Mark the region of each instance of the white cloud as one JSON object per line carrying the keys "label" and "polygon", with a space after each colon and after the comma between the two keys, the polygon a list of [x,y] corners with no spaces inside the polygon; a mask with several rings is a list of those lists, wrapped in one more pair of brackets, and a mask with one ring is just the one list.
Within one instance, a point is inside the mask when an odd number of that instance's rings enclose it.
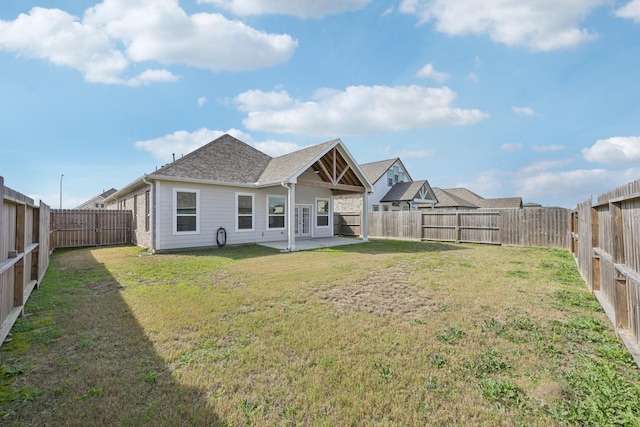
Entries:
{"label": "white cloud", "polygon": [[584,159],[590,162],[614,165],[635,162],[640,162],[640,137],[615,137],[599,140],[591,147],[583,149],[582,152]]}
{"label": "white cloud", "polygon": [[564,166],[566,166],[574,162],[574,159],[559,159],[549,160],[535,161],[523,167],[519,171],[519,175],[529,175],[558,168]]}
{"label": "white cloud", "polygon": [[294,143],[277,141],[271,140],[267,140],[269,141],[255,142],[254,141],[253,146],[259,150],[273,157],[277,157],[282,155],[287,154],[300,149],[301,147]]}
{"label": "white cloud", "polygon": [[290,15],[302,18],[321,18],[327,15],[338,14],[361,9],[367,6],[372,0],[324,0],[322,1],[312,0],[209,0],[198,0],[198,3],[211,3],[216,6],[230,11],[236,15],[243,16],[253,15],[274,14]]}
{"label": "white cloud", "polygon": [[467,81],[474,82],[474,83],[479,81],[479,78],[475,73],[471,72],[467,75],[466,79]]}
{"label": "white cloud", "polygon": [[548,152],[561,151],[566,149],[567,148],[563,145],[556,145],[553,144],[549,145],[533,145],[532,149],[537,152]]}
{"label": "white cloud", "polygon": [[535,174],[522,174],[515,177],[514,182],[517,193],[530,200],[541,199],[554,200],[556,204],[567,207],[575,207],[578,203],[605,192],[636,179],[640,172],[639,168],[622,170],[584,169],[565,171],[548,171]]}
{"label": "white cloud", "polygon": [[488,114],[476,109],[460,109],[451,106],[456,97],[456,93],[446,87],[440,88],[429,88],[414,85],[393,87],[383,86],[349,86],[344,91],[326,90],[317,91],[312,100],[306,101],[291,98],[287,92],[282,90],[272,92],[250,91],[239,95],[234,99],[240,111],[249,113],[243,122],[248,129],[279,133],[294,133],[324,136],[349,135],[358,135],[417,128],[425,128],[468,125],[476,123],[487,118]]}
{"label": "white cloud", "polygon": [[616,17],[632,19],[635,23],[640,23],[640,0],[632,0],[624,6],[618,9],[615,13]]}
{"label": "white cloud", "polygon": [[228,20],[220,14],[200,13],[189,15],[179,6],[177,0],[136,1],[122,0],[106,0],[86,10],[82,20],[59,9],[34,8],[27,14],[20,14],[14,21],[0,21],[0,49],[31,57],[47,60],[54,64],[79,70],[89,82],[135,86],[157,82],[175,81],[177,77],[165,69],[149,69],[136,76],[126,77],[130,64],[149,61],[164,64],[182,64],[219,71],[236,71],[257,69],[276,65],[288,60],[298,46],[297,41],[285,34],[270,34],[256,30],[240,22]]}
{"label": "white cloud", "polygon": [[403,149],[394,153],[393,157],[397,157],[408,160],[411,159],[425,158],[432,157],[436,152],[433,150],[409,150]]}
{"label": "white cloud", "polygon": [[527,0],[484,0],[480,8],[476,0],[403,0],[399,8],[401,12],[415,14],[421,22],[434,21],[437,30],[450,35],[487,35],[495,42],[511,46],[521,46],[537,51],[548,51],[574,47],[596,37],[578,24],[594,9],[609,3],[609,0],[575,0],[553,1]]}
{"label": "white cloud", "polygon": [[535,116],[539,115],[539,114],[529,107],[518,107],[514,106],[513,108],[512,106],[512,111],[519,115],[524,116]]}
{"label": "white cloud", "polygon": [[135,142],[135,147],[139,150],[151,153],[153,157],[166,163],[171,162],[174,154],[177,159],[212,141],[225,134],[228,134],[244,142],[273,157],[279,156],[300,149],[299,146],[293,143],[270,140],[259,142],[254,141],[250,135],[239,130],[233,128],[226,131],[210,130],[205,128],[201,128],[193,132],[189,132],[182,130],[153,139]]}
{"label": "white cloud", "polygon": [[501,145],[501,149],[506,152],[515,152],[521,149],[522,147],[522,143],[505,143]]}
{"label": "white cloud", "polygon": [[432,64],[429,63],[420,69],[416,74],[417,77],[424,78],[430,78],[434,80],[439,83],[441,83],[449,77],[447,73],[436,71]]}
{"label": "white cloud", "polygon": [[200,107],[204,106],[205,102],[206,104],[208,100],[206,97],[200,97],[197,99],[197,103],[199,107]]}

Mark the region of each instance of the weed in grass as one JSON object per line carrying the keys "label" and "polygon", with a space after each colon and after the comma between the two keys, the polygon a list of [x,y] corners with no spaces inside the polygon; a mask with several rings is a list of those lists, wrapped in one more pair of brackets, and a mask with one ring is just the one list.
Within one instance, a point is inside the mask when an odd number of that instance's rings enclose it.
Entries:
{"label": "weed in grass", "polygon": [[152,383],[161,375],[157,372],[153,371],[149,371],[145,373],[144,372],[143,378],[145,382],[150,383]]}
{"label": "weed in grass", "polygon": [[602,426],[623,425],[636,426],[640,425],[640,387],[631,383],[625,378],[620,375],[611,363],[584,356],[579,358],[571,369],[565,370],[562,373],[570,387],[572,398],[560,402],[560,407],[552,413],[558,418],[575,425],[595,425]]}
{"label": "weed in grass", "polygon": [[85,401],[90,398],[102,395],[103,392],[103,388],[99,387],[92,387],[88,389],[86,393],[76,398],[77,400],[81,401]]}
{"label": "weed in grass", "polygon": [[521,388],[511,381],[506,379],[496,379],[489,377],[481,378],[479,385],[482,395],[488,400],[501,406],[508,406],[523,407],[527,401],[526,395]]}
{"label": "weed in grass", "polygon": [[410,325],[412,326],[421,325],[422,325],[426,322],[422,319],[416,318],[410,320]]}
{"label": "weed in grass", "polygon": [[529,273],[527,271],[521,270],[510,270],[506,272],[507,277],[525,278],[529,277]]}
{"label": "weed in grass", "polygon": [[595,312],[602,311],[601,305],[595,297],[595,296],[589,293],[585,290],[581,291],[576,290],[576,291],[564,289],[560,289],[553,293],[554,298],[558,301],[558,308],[569,307],[581,307]]}
{"label": "weed in grass", "polygon": [[453,326],[448,328],[445,332],[437,335],[437,339],[448,344],[454,344],[460,339],[465,337],[466,333],[461,329]]}
{"label": "weed in grass", "polygon": [[510,368],[509,364],[502,360],[501,359],[499,354],[495,349],[491,349],[482,353],[476,358],[467,360],[464,367],[465,368],[473,372],[474,375],[481,378],[489,374],[504,371]]}
{"label": "weed in grass", "polygon": [[540,263],[540,268],[544,270],[551,270],[556,268],[556,266],[554,263],[544,260]]}
{"label": "weed in grass", "polygon": [[439,303],[438,306],[438,311],[442,312],[446,312],[450,310],[451,308],[451,304],[447,303]]}
{"label": "weed in grass", "polygon": [[425,386],[427,390],[434,391],[438,389],[438,379],[431,376],[428,376],[426,381]]}
{"label": "weed in grass", "polygon": [[434,353],[433,353],[429,355],[429,360],[432,365],[438,368],[442,368],[447,365],[445,364],[447,363],[445,357],[444,359],[441,355]]}
{"label": "weed in grass", "polygon": [[458,265],[459,267],[468,268],[473,268],[473,264],[472,264],[468,262],[462,261],[464,262],[459,262]]}
{"label": "weed in grass", "polygon": [[636,365],[635,361],[629,351],[622,345],[618,342],[609,342],[598,345],[595,350],[596,354],[604,359],[614,363],[625,365],[631,367],[635,367]]}
{"label": "weed in grass", "polygon": [[382,379],[388,380],[392,377],[392,373],[390,367],[387,365],[380,363],[376,363],[375,362],[374,367],[379,374]]}
{"label": "weed in grass", "polygon": [[566,285],[575,285],[580,287],[584,286],[584,282],[579,273],[574,263],[573,262],[569,263],[565,263],[561,264],[558,268],[554,270],[553,277],[560,283]]}
{"label": "weed in grass", "polygon": [[245,419],[248,426],[254,425],[253,416],[262,410],[262,406],[254,402],[249,401],[248,399],[244,399],[240,405],[240,409]]}

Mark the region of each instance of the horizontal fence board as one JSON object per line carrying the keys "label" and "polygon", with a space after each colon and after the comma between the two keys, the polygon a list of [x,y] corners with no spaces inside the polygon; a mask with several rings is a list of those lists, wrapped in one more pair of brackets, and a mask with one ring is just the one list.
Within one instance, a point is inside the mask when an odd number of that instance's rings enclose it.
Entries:
{"label": "horizontal fence board", "polygon": [[48,266],[50,253],[49,236],[50,210],[48,206],[42,202],[38,205],[30,198],[16,191],[4,186],[4,179],[0,175],[0,344],[4,341],[16,320],[22,312],[28,297],[44,276]]}

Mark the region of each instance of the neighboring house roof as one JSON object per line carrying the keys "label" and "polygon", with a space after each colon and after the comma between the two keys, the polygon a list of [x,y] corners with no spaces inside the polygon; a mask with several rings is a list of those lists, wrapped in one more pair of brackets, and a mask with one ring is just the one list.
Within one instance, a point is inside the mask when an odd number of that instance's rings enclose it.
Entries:
{"label": "neighboring house roof", "polygon": [[95,208],[95,204],[103,202],[106,198],[118,191],[114,188],[112,188],[104,192],[97,196],[96,196],[89,200],[77,206],[76,209],[89,208]]}
{"label": "neighboring house roof", "polygon": [[104,199],[105,198],[106,198],[117,191],[115,188],[112,188],[108,190],[103,192],[103,193],[98,196]]}
{"label": "neighboring house roof", "polygon": [[412,179],[405,167],[400,158],[393,158],[385,160],[362,164],[360,166],[362,170],[366,175],[370,182],[375,183],[381,178],[386,175],[387,171],[397,162],[401,164],[408,182],[413,180]]}
{"label": "neighboring house roof", "polygon": [[436,207],[442,208],[447,207],[456,207],[474,209],[482,208],[489,209],[522,208],[522,200],[520,197],[500,198],[485,198],[465,188],[451,188],[447,189],[433,188],[439,201]]}
{"label": "neighboring house roof", "polygon": [[386,175],[387,172],[399,158],[395,158],[363,164],[360,165],[362,170],[366,175],[369,180],[373,183],[377,182],[382,176]]}
{"label": "neighboring house roof", "polygon": [[433,187],[433,190],[438,200],[436,207],[441,208],[463,208],[476,209],[480,207],[468,201],[454,195],[442,189],[437,187]]}
{"label": "neighboring house roof", "polygon": [[428,193],[437,201],[437,196],[436,196],[426,180],[419,180],[421,181],[405,182],[400,182],[395,184],[380,201],[383,202],[390,202],[411,201],[415,199],[423,199],[420,195],[421,188],[426,185]]}

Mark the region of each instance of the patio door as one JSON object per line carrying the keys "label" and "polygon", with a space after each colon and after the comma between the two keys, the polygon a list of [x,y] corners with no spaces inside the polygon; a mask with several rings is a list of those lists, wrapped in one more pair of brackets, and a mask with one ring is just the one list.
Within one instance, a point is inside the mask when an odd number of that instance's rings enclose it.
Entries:
{"label": "patio door", "polygon": [[312,205],[295,205],[295,237],[311,237],[311,213]]}

